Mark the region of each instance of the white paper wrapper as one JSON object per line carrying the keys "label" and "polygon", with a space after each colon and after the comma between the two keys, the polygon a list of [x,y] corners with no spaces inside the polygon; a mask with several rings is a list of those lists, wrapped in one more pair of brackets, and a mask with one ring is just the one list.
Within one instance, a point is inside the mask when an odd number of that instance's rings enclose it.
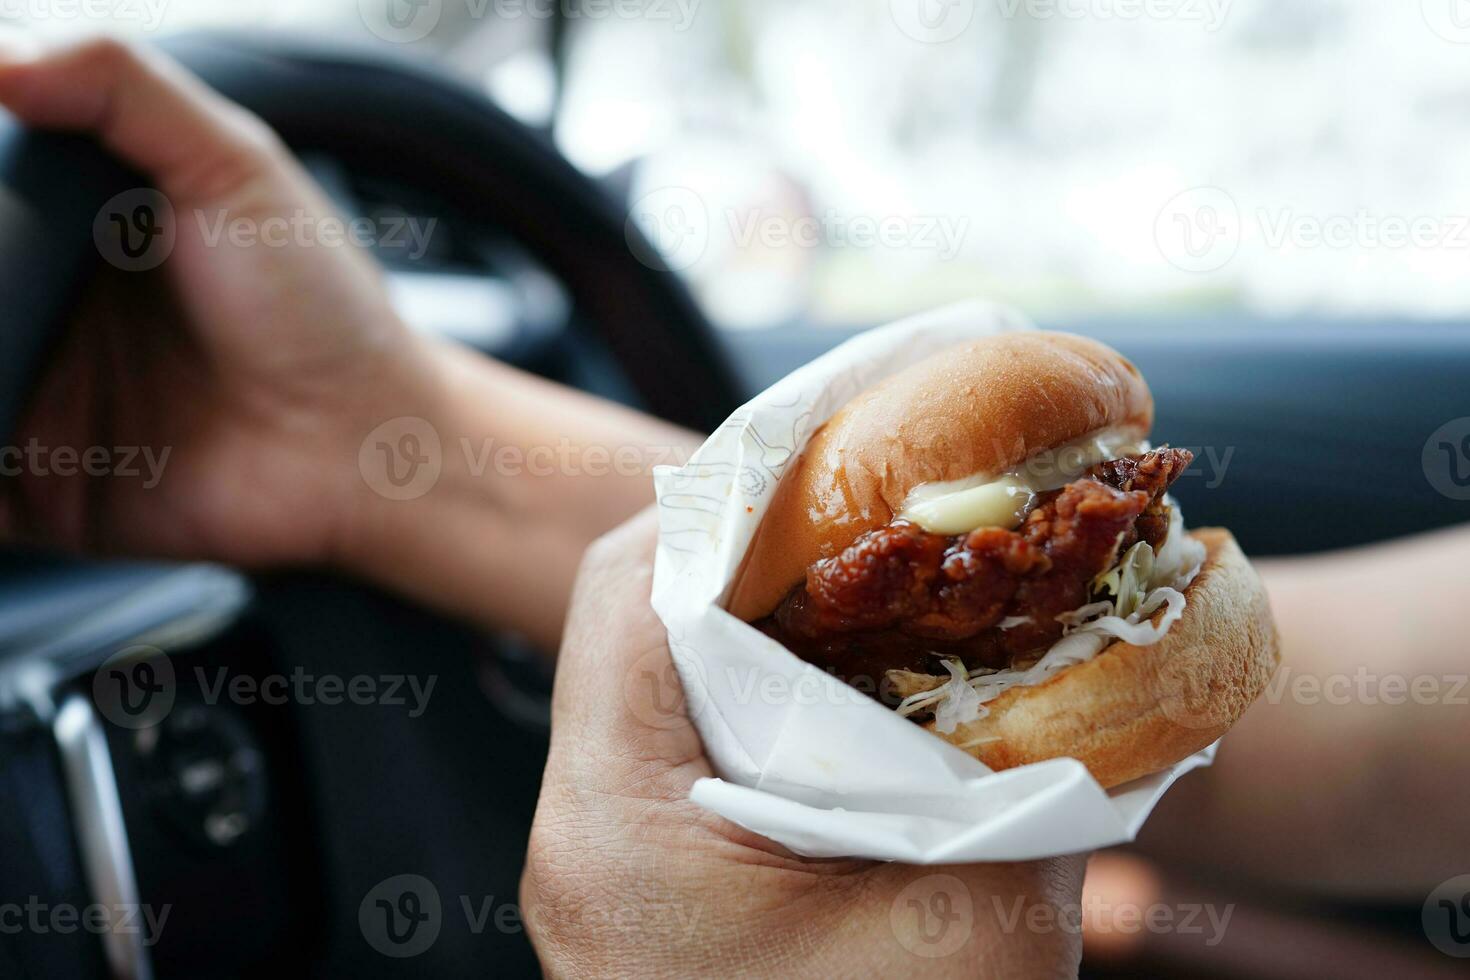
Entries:
{"label": "white paper wrapper", "polygon": [[1016,313],[988,304],[970,303],[909,319],[863,334],[793,373],[735,412],[684,466],[656,470],[660,528],[652,601],[665,624],[690,711],[719,778],[699,780],[691,798],[736,823],[810,857],[849,856],[927,864],[1032,859],[1098,848],[1132,840],[1160,797],[1179,774],[1212,761],[1214,745],[1163,772],[1105,792],[1076,760],[1059,759],[998,773],[801,659],[720,607],[784,469],[818,427],[857,393],[926,356],[955,343],[1001,331],[1031,329]]}

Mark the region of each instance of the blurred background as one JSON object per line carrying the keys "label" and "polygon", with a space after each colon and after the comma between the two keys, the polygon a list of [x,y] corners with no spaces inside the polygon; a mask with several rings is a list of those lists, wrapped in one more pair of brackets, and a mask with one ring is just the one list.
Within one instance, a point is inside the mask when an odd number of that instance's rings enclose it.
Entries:
{"label": "blurred background", "polygon": [[[148,39],[208,28],[297,34],[446,72],[490,98],[601,185],[722,331],[746,388],[759,388],[856,329],[975,295],[1011,302],[1042,322],[1098,333],[1135,359],[1155,386],[1164,440],[1223,453],[1216,470],[1180,489],[1193,520],[1229,524],[1253,555],[1294,554],[1362,544],[1465,521],[1467,496],[1456,459],[1438,473],[1439,432],[1470,433],[1463,383],[1470,347],[1444,341],[1470,311],[1470,71],[1470,2],[1437,0],[1376,4],[1312,0],[59,0],[0,0],[0,21],[55,36],[108,32]],[[1427,944],[1420,903],[1395,896],[1349,901],[1260,889],[1121,850],[1095,858],[1083,910],[1091,976],[1464,976],[1457,961]],[[514,242],[497,243],[493,261],[466,267],[453,233],[408,263],[383,254],[404,317],[500,355],[514,333],[568,318],[557,283],[510,259]],[[362,213],[416,206],[412,195],[353,182],[330,160],[306,159],[316,178]],[[602,392],[592,370],[553,376]],[[1165,908],[1175,924],[1153,929],[1141,916]]]}
{"label": "blurred background", "polygon": [[0,16],[52,33],[105,30],[142,35],[213,26],[288,28],[385,48],[444,68],[482,89],[522,121],[551,130],[557,145],[583,171],[627,188],[641,227],[666,250],[715,323],[737,329],[797,322],[851,327],[979,293],[1019,304],[1034,315],[1154,311],[1226,311],[1453,317],[1470,305],[1470,212],[1462,176],[1470,162],[1469,14],[1458,0],[1374,4],[1302,0],[594,0],[585,4],[521,0],[95,0],[108,16],[62,15],[68,0],[5,0]]}

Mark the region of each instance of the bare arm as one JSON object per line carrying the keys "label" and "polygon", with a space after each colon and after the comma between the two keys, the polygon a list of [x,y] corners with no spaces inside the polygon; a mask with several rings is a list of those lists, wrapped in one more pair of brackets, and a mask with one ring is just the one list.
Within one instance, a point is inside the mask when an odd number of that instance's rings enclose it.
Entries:
{"label": "bare arm", "polygon": [[1283,640],[1283,664],[1267,691],[1225,739],[1215,766],[1186,778],[1165,798],[1141,841],[1159,856],[1267,882],[1343,896],[1420,899],[1446,876],[1470,867],[1470,680],[1470,526],[1389,544],[1261,565]]}
{"label": "bare arm", "polygon": [[[387,497],[372,468],[360,487],[337,559],[344,569],[485,624],[518,630],[547,652],[556,649],[577,568],[587,544],[653,502],[651,467],[684,460],[701,441],[697,435],[642,414],[540,379],[450,344],[438,344],[432,352],[434,386],[420,419],[431,424],[439,444],[440,476],[422,496],[404,500]],[[366,450],[375,465],[381,457],[370,444]],[[389,450],[397,431],[389,427]]]}

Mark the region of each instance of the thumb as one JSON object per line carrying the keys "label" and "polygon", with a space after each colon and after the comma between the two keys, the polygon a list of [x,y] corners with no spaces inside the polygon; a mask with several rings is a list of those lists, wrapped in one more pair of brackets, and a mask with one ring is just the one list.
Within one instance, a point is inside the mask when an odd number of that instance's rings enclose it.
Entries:
{"label": "thumb", "polygon": [[696,778],[712,774],[697,732],[690,719],[690,704],[671,657],[665,629],[651,607],[652,564],[657,532],[656,511],[651,507],[590,546],[579,573],[558,664],[553,709],[552,757],[548,767],[548,779],[565,770],[575,770],[579,780],[592,782],[609,792],[621,792],[635,779],[646,788],[649,777],[668,798],[684,798]]}

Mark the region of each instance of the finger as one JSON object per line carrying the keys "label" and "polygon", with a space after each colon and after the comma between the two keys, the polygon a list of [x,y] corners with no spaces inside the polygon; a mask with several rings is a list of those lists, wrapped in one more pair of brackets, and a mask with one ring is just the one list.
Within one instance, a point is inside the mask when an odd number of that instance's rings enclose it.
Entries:
{"label": "finger", "polygon": [[240,179],[284,157],[273,134],[259,119],[218,95],[170,59],[153,50],[110,39],[96,39],[64,47],[36,49],[34,45],[0,41],[0,103],[29,126],[90,133],[122,159],[152,178],[163,193],[185,199],[217,190],[221,180]]}

